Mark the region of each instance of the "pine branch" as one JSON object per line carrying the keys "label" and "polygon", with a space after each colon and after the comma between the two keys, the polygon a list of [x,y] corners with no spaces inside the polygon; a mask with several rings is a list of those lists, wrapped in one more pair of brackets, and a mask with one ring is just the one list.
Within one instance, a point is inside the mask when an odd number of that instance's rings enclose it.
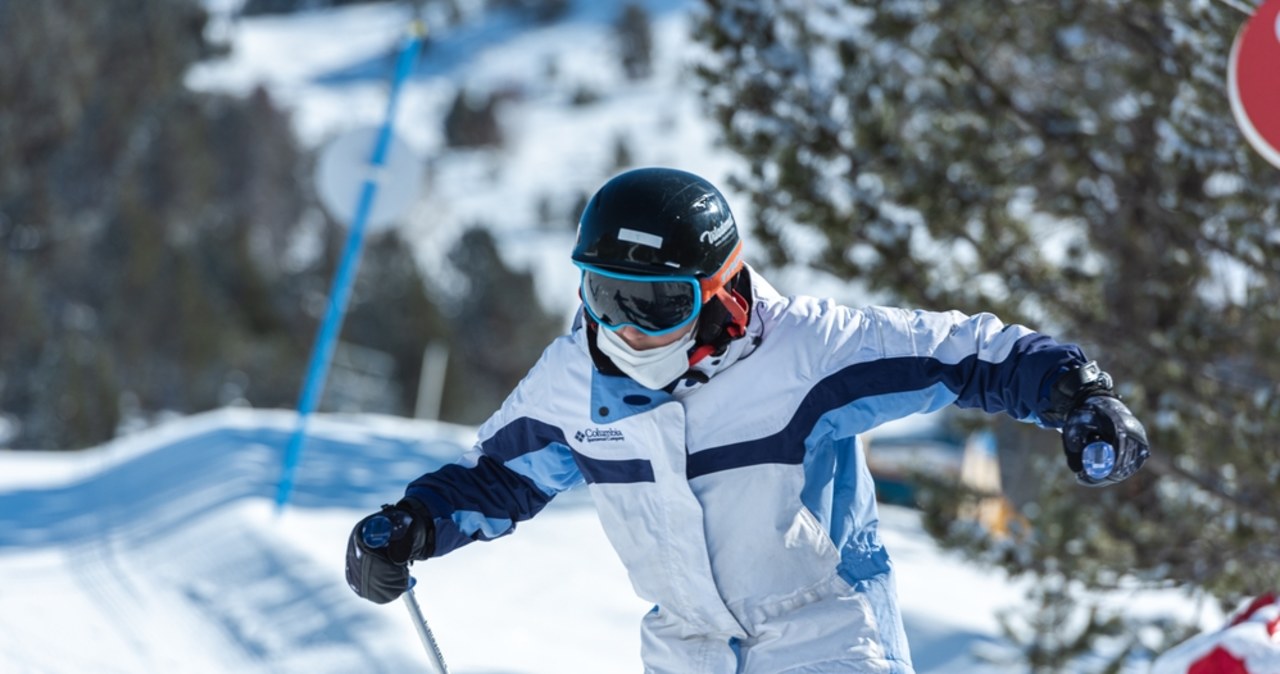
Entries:
{"label": "pine branch", "polygon": [[1148,461],[1147,467],[1162,476],[1174,478],[1193,485],[1205,493],[1236,510],[1242,511],[1280,526],[1280,512],[1264,510],[1257,504],[1231,493],[1219,485],[1199,475],[1178,466],[1165,455],[1155,452]]}

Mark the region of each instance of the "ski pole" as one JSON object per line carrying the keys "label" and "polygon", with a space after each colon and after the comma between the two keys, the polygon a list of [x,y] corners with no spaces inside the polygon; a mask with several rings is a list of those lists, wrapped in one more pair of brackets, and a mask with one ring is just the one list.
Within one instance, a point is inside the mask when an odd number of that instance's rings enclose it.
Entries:
{"label": "ski pole", "polygon": [[[401,596],[411,616],[415,629],[426,652],[428,659],[438,674],[449,674],[442,654],[418,602],[414,590],[416,579],[410,576],[408,589]],[[388,546],[392,540],[403,535],[406,523],[394,523],[385,515],[378,515],[369,519],[360,531],[364,544],[371,549],[378,549]]]}
{"label": "ski pole", "polygon": [[428,659],[439,674],[449,674],[442,654],[417,600],[414,590],[417,580],[411,577],[409,587],[401,597],[405,604],[413,620],[414,626],[427,653]]}

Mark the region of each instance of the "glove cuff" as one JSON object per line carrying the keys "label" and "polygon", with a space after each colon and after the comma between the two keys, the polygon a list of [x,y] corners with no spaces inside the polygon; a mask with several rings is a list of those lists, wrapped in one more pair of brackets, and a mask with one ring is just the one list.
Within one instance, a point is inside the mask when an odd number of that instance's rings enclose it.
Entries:
{"label": "glove cuff", "polygon": [[1114,392],[1112,378],[1097,365],[1096,361],[1089,361],[1059,375],[1056,381],[1050,387],[1048,407],[1040,413],[1040,419],[1045,425],[1060,427],[1065,423],[1067,418],[1085,399],[1095,396],[1119,398]]}
{"label": "glove cuff", "polygon": [[410,552],[410,559],[417,560],[424,560],[432,556],[435,550],[435,536],[434,517],[429,509],[420,501],[414,498],[406,496],[393,506],[410,514],[414,523],[412,534],[414,538],[412,548]]}

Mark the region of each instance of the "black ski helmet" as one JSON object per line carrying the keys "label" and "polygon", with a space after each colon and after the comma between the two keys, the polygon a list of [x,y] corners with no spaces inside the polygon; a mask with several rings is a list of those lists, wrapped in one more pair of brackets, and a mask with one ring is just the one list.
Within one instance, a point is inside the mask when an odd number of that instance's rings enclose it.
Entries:
{"label": "black ski helmet", "polygon": [[[707,279],[721,271],[732,257],[739,254],[740,239],[733,216],[723,195],[709,182],[694,174],[670,168],[641,168],[624,172],[605,183],[588,202],[581,216],[572,259],[577,262],[625,272],[659,275],[689,275]],[[733,260],[734,272],[741,260]]]}

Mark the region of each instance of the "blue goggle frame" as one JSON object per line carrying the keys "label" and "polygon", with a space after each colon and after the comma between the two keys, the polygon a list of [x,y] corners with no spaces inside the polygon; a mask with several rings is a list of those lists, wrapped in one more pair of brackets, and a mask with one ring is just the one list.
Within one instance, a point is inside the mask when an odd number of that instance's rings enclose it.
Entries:
{"label": "blue goggle frame", "polygon": [[662,336],[681,329],[695,320],[700,312],[702,301],[702,289],[699,280],[692,276],[660,276],[622,273],[575,261],[575,265],[581,269],[580,292],[584,306],[591,318],[604,328],[613,331],[629,326],[649,336]]}

